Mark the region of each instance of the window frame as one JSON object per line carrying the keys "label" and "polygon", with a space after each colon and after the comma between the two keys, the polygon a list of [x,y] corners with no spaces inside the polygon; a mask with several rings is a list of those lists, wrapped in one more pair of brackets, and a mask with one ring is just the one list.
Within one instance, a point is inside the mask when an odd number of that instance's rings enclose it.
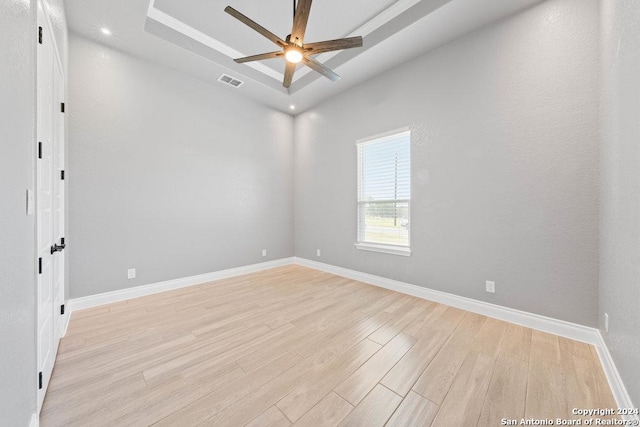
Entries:
{"label": "window frame", "polygon": [[356,242],[354,246],[360,250],[370,251],[388,254],[404,256],[411,256],[412,252],[411,247],[411,228],[408,229],[408,240],[407,245],[382,244],[361,240],[361,231],[362,211],[361,206],[372,201],[360,201],[360,189],[364,179],[363,175],[364,171],[364,167],[362,161],[361,147],[369,143],[380,142],[386,138],[390,138],[403,133],[408,133],[409,141],[409,199],[398,199],[379,201],[382,203],[387,203],[391,202],[400,203],[407,203],[408,207],[408,216],[409,224],[411,224],[411,203],[412,197],[411,186],[412,182],[411,165],[411,127],[404,127],[356,140],[356,147],[357,166],[356,175]]}

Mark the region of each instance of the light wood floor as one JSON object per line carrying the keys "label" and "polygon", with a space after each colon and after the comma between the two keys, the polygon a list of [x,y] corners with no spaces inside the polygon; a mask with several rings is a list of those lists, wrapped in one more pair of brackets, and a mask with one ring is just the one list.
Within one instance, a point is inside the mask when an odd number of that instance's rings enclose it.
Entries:
{"label": "light wood floor", "polygon": [[571,409],[616,407],[593,346],[298,266],[289,266],[258,273],[73,313],[67,336],[62,341],[41,416],[41,426],[213,425],[218,426],[332,426],[500,426],[501,419],[542,418],[576,419]]}

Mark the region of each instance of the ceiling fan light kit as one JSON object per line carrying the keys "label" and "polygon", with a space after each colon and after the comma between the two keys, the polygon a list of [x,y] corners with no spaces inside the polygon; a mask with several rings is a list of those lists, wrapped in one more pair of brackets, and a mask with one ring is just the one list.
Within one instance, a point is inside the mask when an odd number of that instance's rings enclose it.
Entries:
{"label": "ceiling fan light kit", "polygon": [[311,56],[321,53],[358,47],[363,45],[362,37],[354,37],[304,44],[304,37],[309,17],[312,0],[299,0],[296,6],[294,1],[294,17],[292,31],[284,40],[269,31],[241,13],[229,6],[225,7],[226,12],[276,44],[282,50],[235,59],[234,62],[241,63],[283,57],[286,61],[285,73],[283,83],[284,87],[289,88],[298,63],[302,63],[333,81],[339,80],[340,76]]}
{"label": "ceiling fan light kit", "polygon": [[285,57],[288,62],[296,64],[302,61],[303,57],[303,51],[300,47],[293,45],[294,46],[289,46],[285,48]]}

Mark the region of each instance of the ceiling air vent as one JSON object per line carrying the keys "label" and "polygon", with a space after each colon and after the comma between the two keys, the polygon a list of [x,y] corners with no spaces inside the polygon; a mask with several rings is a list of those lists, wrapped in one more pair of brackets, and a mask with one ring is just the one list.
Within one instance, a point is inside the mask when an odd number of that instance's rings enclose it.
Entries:
{"label": "ceiling air vent", "polygon": [[217,80],[221,82],[227,84],[236,88],[240,87],[244,82],[243,82],[223,73]]}

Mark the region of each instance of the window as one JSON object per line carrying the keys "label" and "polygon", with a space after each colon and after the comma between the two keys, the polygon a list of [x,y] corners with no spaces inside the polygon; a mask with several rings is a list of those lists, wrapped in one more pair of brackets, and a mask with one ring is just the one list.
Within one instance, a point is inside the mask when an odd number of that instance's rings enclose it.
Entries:
{"label": "window", "polygon": [[358,141],[357,145],[358,157],[358,239],[356,248],[400,255],[410,255],[410,188],[411,184],[410,167],[410,130],[406,128]]}

